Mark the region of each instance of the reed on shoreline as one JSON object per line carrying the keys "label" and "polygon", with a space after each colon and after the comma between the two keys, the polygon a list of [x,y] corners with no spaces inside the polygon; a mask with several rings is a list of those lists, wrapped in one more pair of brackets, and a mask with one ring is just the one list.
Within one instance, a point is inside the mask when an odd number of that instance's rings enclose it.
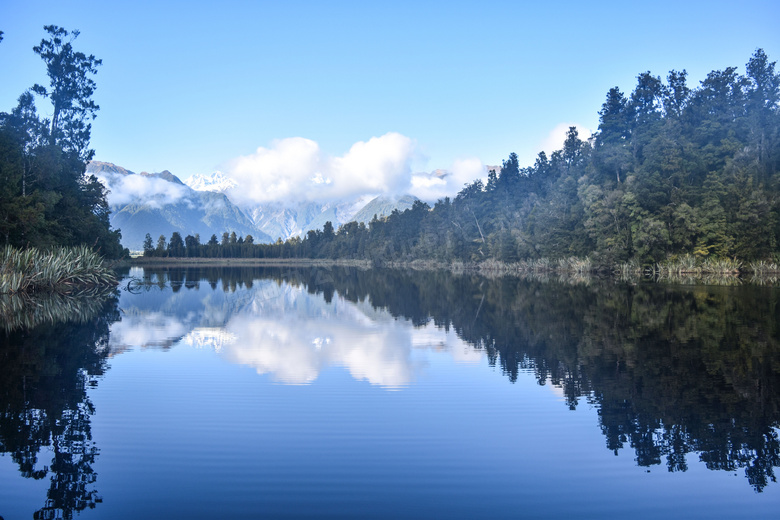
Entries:
{"label": "reed on shoreline", "polygon": [[96,288],[116,285],[118,280],[111,266],[107,264],[100,255],[86,246],[66,247],[43,250],[32,248],[21,250],[6,245],[0,251],[0,294],[11,294],[45,292],[69,293]]}

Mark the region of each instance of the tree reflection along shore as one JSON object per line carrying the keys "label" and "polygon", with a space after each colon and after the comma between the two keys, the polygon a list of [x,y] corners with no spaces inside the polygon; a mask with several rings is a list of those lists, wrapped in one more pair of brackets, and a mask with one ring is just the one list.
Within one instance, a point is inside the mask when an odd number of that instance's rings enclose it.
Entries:
{"label": "tree reflection along shore", "polygon": [[[51,309],[45,319],[36,321],[37,326],[26,328],[22,325],[1,332],[0,355],[0,453],[9,453],[22,477],[39,480],[49,477],[49,487],[41,508],[34,513],[34,518],[73,518],[74,513],[96,506],[101,500],[96,488],[97,475],[92,467],[99,452],[91,437],[91,416],[96,412],[86,392],[105,371],[108,352],[109,324],[119,319],[116,295],[86,301],[69,298],[46,299],[43,309]],[[52,458],[48,463],[40,455],[50,451]]]}
{"label": "tree reflection along shore", "polygon": [[776,479],[775,470],[780,464],[780,443],[778,439],[780,388],[780,325],[777,320],[780,291],[773,287],[749,286],[723,287],[670,285],[646,283],[626,284],[600,280],[566,281],[511,277],[486,278],[470,274],[456,275],[446,271],[366,270],[343,268],[256,268],[200,269],[145,270],[145,276],[171,284],[174,291],[196,287],[202,279],[228,293],[269,278],[282,286],[300,287],[328,303],[338,300],[369,305],[421,327],[431,323],[444,330],[454,330],[461,339],[481,351],[514,383],[522,371],[531,372],[539,383],[559,386],[571,410],[584,401],[597,406],[607,448],[616,452],[628,448],[633,449],[638,466],[666,465],[669,471],[686,471],[688,453],[696,453],[707,468],[730,471],[742,468],[752,488],[759,492]]}
{"label": "tree reflection along shore", "polygon": [[[639,467],[665,466],[670,471],[686,471],[693,453],[709,470],[744,471],[750,486],[759,492],[775,481],[780,459],[780,331],[777,288],[756,286],[718,287],[627,284],[594,280],[547,280],[481,276],[440,271],[365,270],[341,268],[214,268],[146,269],[123,296],[121,321],[116,298],[108,298],[96,311],[67,313],[66,323],[3,332],[0,379],[0,452],[9,453],[24,478],[51,479],[47,498],[36,517],[65,517],[99,503],[93,466],[98,450],[91,440],[90,416],[95,412],[86,391],[105,370],[105,357],[135,347],[171,348],[183,341],[212,346],[229,360],[251,366],[283,383],[311,383],[325,364],[343,365],[354,377],[389,389],[413,385],[417,368],[410,354],[412,329],[432,335],[453,331],[475,356],[485,356],[512,383],[527,372],[540,384],[560,388],[568,408],[575,409],[584,402],[596,407],[606,447],[613,452],[631,449]],[[39,460],[42,448],[52,449],[52,463]],[[446,346],[453,355],[462,349],[460,344]]]}

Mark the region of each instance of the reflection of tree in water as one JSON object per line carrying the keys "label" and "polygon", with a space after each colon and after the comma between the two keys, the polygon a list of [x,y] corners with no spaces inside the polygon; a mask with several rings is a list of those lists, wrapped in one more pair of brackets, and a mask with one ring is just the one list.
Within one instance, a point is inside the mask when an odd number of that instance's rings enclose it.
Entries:
{"label": "reflection of tree in water", "polygon": [[780,445],[776,429],[780,424],[780,325],[777,320],[779,292],[775,289],[750,286],[733,288],[681,287],[648,284],[635,286],[609,283],[575,284],[526,280],[509,277],[491,280],[475,276],[454,276],[445,272],[364,271],[332,271],[329,288],[316,284],[316,269],[285,276],[305,283],[311,292],[335,291],[352,301],[366,300],[420,326],[432,319],[438,326],[454,329],[461,338],[485,350],[491,363],[498,364],[513,383],[521,371],[532,371],[539,383],[560,386],[569,407],[574,409],[583,398],[598,406],[601,426],[609,449],[616,451],[628,446],[634,450],[640,466],[660,465],[665,457],[669,471],[686,471],[686,454],[697,453],[708,468],[732,471],[743,467],[750,483],[758,492],[776,479],[774,469],[780,466]]}
{"label": "reflection of tree in water", "polygon": [[[0,373],[0,452],[9,453],[24,477],[38,480],[51,477],[45,505],[35,513],[34,518],[72,518],[74,513],[94,506],[100,500],[94,487],[97,475],[92,468],[98,449],[91,440],[90,416],[95,412],[86,390],[105,369],[105,356],[110,323],[118,319],[116,297],[110,297],[99,309],[97,315],[89,319],[82,315],[76,322],[49,324],[30,329],[20,329],[0,333],[0,363],[4,369]],[[39,454],[44,447],[54,454],[49,465],[39,459]]]}
{"label": "reflection of tree in water", "polygon": [[733,471],[743,467],[750,484],[759,492],[775,478],[775,468],[780,467],[780,444],[776,430],[780,424],[780,329],[777,289],[755,286],[733,287],[691,287],[645,284],[634,285],[605,282],[574,283],[505,277],[493,279],[468,274],[456,275],[443,271],[362,270],[334,268],[240,268],[182,269],[171,275],[155,274],[185,288],[197,288],[197,280],[206,279],[214,289],[220,283],[227,292],[262,277],[302,286],[330,301],[336,293],[352,302],[366,301],[420,327],[432,320],[437,326],[455,331],[460,337],[486,353],[491,364],[498,365],[513,383],[521,371],[532,372],[539,383],[561,387],[568,406],[574,410],[583,399],[596,405],[608,449],[616,452],[630,446],[640,466],[666,465],[670,471],[686,471],[688,454],[696,453],[707,468]]}

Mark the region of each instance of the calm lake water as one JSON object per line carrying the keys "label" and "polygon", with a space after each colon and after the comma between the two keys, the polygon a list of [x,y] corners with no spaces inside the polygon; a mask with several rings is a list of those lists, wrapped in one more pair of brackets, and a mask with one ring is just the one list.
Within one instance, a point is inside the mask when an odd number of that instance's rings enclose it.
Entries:
{"label": "calm lake water", "polygon": [[438,272],[302,268],[134,270],[115,296],[56,312],[39,310],[41,325],[6,322],[0,346],[0,515],[6,520],[21,518],[594,518],[626,515],[630,518],[779,518],[780,488],[775,478],[780,464],[780,289],[756,286],[716,287],[551,279],[487,278]]}

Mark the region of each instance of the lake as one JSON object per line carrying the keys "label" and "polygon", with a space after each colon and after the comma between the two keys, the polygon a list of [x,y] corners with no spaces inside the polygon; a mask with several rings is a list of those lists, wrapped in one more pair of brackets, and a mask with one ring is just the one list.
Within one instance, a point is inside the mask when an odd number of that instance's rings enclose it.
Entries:
{"label": "lake", "polygon": [[244,267],[131,269],[116,294],[72,304],[46,303],[19,320],[7,319],[0,346],[0,515],[6,520],[21,518],[595,518],[622,515],[632,518],[776,518],[780,507],[780,325],[780,288],[759,285],[709,286],[589,279],[493,277],[435,271]]}

